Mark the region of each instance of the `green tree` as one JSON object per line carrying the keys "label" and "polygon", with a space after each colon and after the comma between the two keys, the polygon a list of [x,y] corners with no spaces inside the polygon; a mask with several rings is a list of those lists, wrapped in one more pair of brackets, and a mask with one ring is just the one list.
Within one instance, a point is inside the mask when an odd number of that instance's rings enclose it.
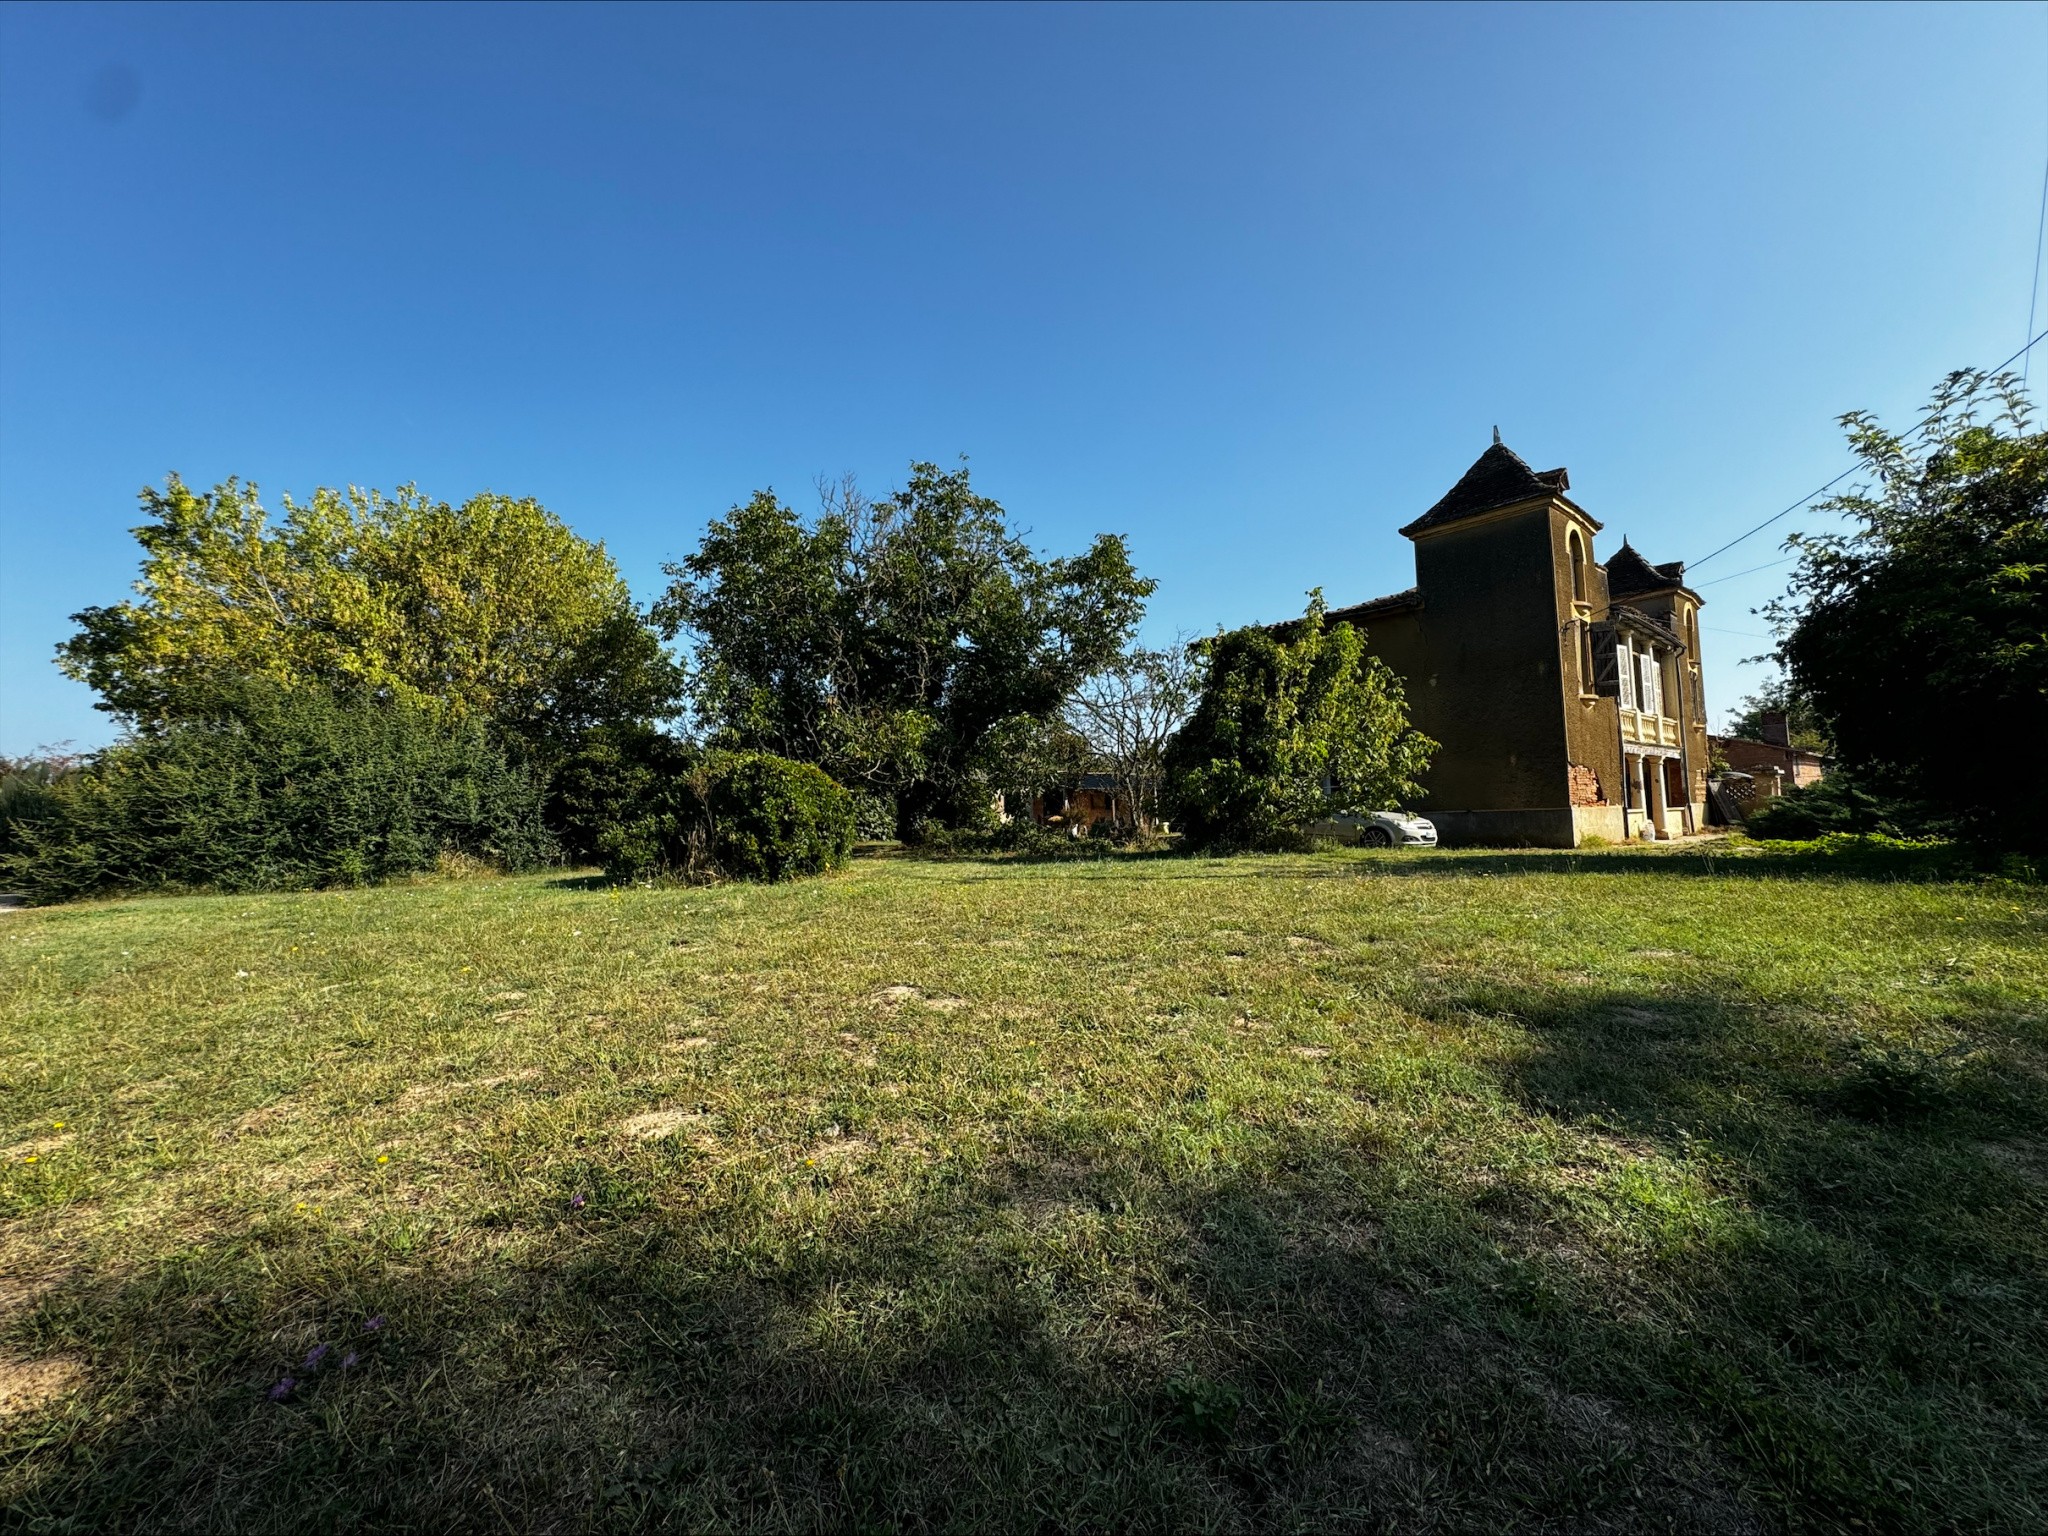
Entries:
{"label": "green tree", "polygon": [[1823,504],[1852,522],[1844,534],[1794,537],[1800,561],[1788,596],[1768,610],[1784,635],[1776,656],[1830,728],[1838,757],[1875,793],[1915,809],[1928,825],[2034,852],[2048,845],[2048,569],[2048,435],[2031,431],[2031,412],[2015,376],[1966,371],[1950,375],[1937,390],[1927,419],[1912,435],[1893,435],[1862,411],[1842,417],[1849,441],[1875,482]]}
{"label": "green tree", "polygon": [[285,498],[283,516],[273,523],[252,485],[233,480],[199,493],[172,475],[163,490],[146,489],[140,498],[149,520],[134,531],[145,553],[134,599],[75,614],[80,632],[59,647],[59,667],[100,692],[99,707],[146,731],[194,714],[227,677],[263,678],[288,687],[310,684],[482,721],[529,755],[548,757],[595,723],[659,717],[673,709],[683,679],[638,611],[604,546],[583,540],[537,502],[486,493],[455,507],[403,486],[396,494],[321,489],[304,505]]}
{"label": "green tree", "polygon": [[1785,715],[1791,747],[1822,754],[1833,751],[1826,725],[1811,701],[1784,676],[1768,681],[1740,702],[1737,714],[1730,720],[1726,735],[1742,739],[1760,741],[1764,739],[1765,716],[1774,713]]}
{"label": "green tree", "polygon": [[1259,627],[1241,628],[1195,644],[1205,672],[1201,696],[1189,721],[1169,744],[1166,763],[1168,794],[1193,845],[1245,848],[1285,847],[1298,839],[1308,823],[1340,812],[1387,808],[1413,794],[1437,744],[1409,725],[1401,681],[1383,662],[1365,654],[1363,636],[1352,625],[1325,626],[1326,604],[1319,589],[1311,593],[1306,617],[1284,638]]}
{"label": "green tree", "polygon": [[1119,653],[1155,584],[1136,574],[1121,538],[1103,534],[1080,556],[1041,560],[1009,528],[1003,507],[972,489],[967,470],[916,462],[904,489],[871,501],[850,482],[826,491],[820,515],[809,524],[766,490],[711,524],[697,552],[668,570],[673,583],[654,611],[670,635],[688,631],[695,643],[694,703],[711,736],[722,744],[820,764],[843,785],[892,799],[905,833],[929,817],[956,826],[982,820],[1006,776],[999,745],[1056,716],[1073,689]]}

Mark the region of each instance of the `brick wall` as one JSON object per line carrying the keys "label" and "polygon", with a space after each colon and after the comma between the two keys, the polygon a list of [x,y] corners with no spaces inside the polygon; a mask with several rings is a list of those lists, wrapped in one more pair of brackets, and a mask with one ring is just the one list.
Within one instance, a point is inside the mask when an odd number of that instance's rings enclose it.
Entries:
{"label": "brick wall", "polygon": [[1569,771],[1570,804],[1576,807],[1603,805],[1607,804],[1598,776],[1592,768],[1579,764],[1571,764]]}

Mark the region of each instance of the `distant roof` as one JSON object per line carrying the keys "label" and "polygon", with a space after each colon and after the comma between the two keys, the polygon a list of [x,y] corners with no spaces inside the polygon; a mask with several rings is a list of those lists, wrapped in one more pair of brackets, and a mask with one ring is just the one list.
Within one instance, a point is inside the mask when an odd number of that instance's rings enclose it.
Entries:
{"label": "distant roof", "polygon": [[1399,592],[1342,608],[1331,610],[1325,616],[1325,623],[1361,623],[1369,619],[1406,611],[1420,610],[1424,605],[1419,587],[1412,587]]}
{"label": "distant roof", "polygon": [[1610,597],[1620,597],[1665,590],[1683,586],[1684,565],[1682,561],[1653,565],[1641,556],[1625,539],[1621,549],[1607,560],[1606,567]]}
{"label": "distant roof", "polygon": [[[1373,619],[1422,609],[1423,603],[1419,588],[1412,587],[1399,592],[1342,608],[1328,610],[1325,616],[1326,625],[1341,623],[1359,625]],[[1270,632],[1282,638],[1289,636],[1304,622],[1300,617],[1265,626]]]}
{"label": "distant roof", "polygon": [[1776,754],[1789,754],[1821,763],[1833,761],[1832,755],[1794,746],[1786,746],[1738,736],[1726,736],[1710,734],[1708,738],[1711,748],[1730,743],[1761,748]]}
{"label": "distant roof", "polygon": [[1399,530],[1407,537],[1496,509],[1565,492],[1569,489],[1568,472],[1563,468],[1537,472],[1505,445],[1497,440],[1472,465],[1450,491],[1418,519]]}

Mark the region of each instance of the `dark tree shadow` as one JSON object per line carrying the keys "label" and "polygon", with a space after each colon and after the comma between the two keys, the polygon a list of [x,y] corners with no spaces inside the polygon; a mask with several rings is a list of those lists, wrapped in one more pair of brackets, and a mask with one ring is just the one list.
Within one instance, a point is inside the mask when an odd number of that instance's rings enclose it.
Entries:
{"label": "dark tree shadow", "polygon": [[[1459,985],[1406,1000],[1435,1027],[1512,1016],[1532,1044],[1491,1070],[1491,1089],[1562,1134],[1614,1152],[1575,1183],[1504,1155],[1477,1175],[1447,1171],[1405,1137],[1311,1113],[1261,1118],[1226,1163],[1072,1114],[1018,1127],[986,1162],[931,1162],[879,1209],[826,1173],[789,1172],[796,1199],[770,1212],[774,1181],[721,1179],[682,1141],[635,1161],[594,1153],[546,1199],[488,1214],[503,1244],[459,1263],[365,1248],[277,1223],[210,1238],[128,1275],[73,1276],[10,1329],[15,1342],[80,1353],[100,1386],[5,1467],[14,1526],[27,1529],[1216,1528],[1499,1530],[2025,1529],[2042,1507],[2048,1461],[2035,1430],[2047,1356],[2038,1188],[1979,1149],[1988,1139],[2041,1134],[2041,1085],[1995,1058],[1900,1099],[1858,1091],[1859,1063],[1789,1051],[1770,1018],[1718,992]],[[1233,1116],[1193,1080],[1158,1116],[1193,1131]],[[1447,1116],[1476,1089],[1446,1088]],[[1983,1018],[1989,1050],[2010,1023]]]}

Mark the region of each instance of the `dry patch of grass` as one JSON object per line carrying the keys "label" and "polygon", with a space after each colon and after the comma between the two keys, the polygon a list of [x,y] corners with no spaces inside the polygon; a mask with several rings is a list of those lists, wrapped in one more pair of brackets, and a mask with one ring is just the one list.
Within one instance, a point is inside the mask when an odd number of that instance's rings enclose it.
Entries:
{"label": "dry patch of grass", "polygon": [[0,1356],[0,1419],[48,1412],[62,1405],[80,1390],[86,1380],[82,1362],[64,1357],[24,1360]]}

